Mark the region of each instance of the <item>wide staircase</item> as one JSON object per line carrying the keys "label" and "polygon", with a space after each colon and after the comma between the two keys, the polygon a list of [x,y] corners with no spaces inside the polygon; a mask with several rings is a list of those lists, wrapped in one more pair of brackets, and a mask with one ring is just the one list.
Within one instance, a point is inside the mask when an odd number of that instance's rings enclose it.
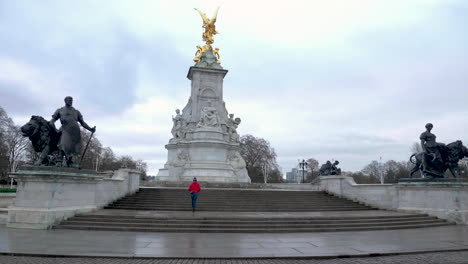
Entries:
{"label": "wide staircase", "polygon": [[152,232],[246,232],[250,233],[259,232],[265,233],[272,232],[315,232],[376,230],[431,227],[451,224],[445,221],[425,215],[396,213],[379,210],[356,202],[330,195],[324,192],[314,191],[217,189],[205,189],[200,193],[197,205],[197,212],[192,214],[190,196],[186,189],[174,188],[142,188],[136,193],[118,200],[99,211],[75,216],[53,227],[59,229],[97,230]]}
{"label": "wide staircase", "polygon": [[[323,192],[307,191],[253,190],[208,189],[204,189],[200,194],[197,204],[197,211],[222,211],[267,212],[289,212],[312,211],[338,211],[361,210],[371,210],[374,209],[358,203],[347,200],[334,197]],[[191,211],[191,199],[188,191],[185,189],[142,189],[135,194],[116,201],[105,208],[110,209],[153,210],[178,211]]]}

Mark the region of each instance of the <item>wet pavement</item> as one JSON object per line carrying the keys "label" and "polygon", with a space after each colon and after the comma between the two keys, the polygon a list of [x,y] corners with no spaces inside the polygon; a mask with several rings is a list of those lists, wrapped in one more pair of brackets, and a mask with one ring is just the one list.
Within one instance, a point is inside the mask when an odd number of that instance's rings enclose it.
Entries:
{"label": "wet pavement", "polygon": [[357,263],[362,264],[383,264],[387,263],[396,264],[400,263],[405,264],[468,264],[468,251],[459,251],[455,252],[432,253],[388,256],[358,257],[346,258],[316,259],[226,259],[144,259],[140,258],[132,259],[110,258],[79,258],[73,257],[69,258],[59,257],[41,257],[19,256],[0,256],[0,263],[5,264],[57,264],[61,263],[72,264],[219,264],[223,263],[230,264],[268,264],[272,263],[277,264],[353,264]]}
{"label": "wet pavement", "polygon": [[78,256],[121,257],[194,258],[241,258],[274,257],[320,257],[343,256],[367,256],[375,254],[386,254],[440,251],[468,250],[468,226],[449,226],[428,228],[376,231],[310,233],[267,233],[255,234],[237,233],[233,234],[219,233],[152,233],[130,232],[64,230],[37,230],[11,229],[4,226],[0,227],[0,253],[7,254],[26,254],[52,256]]}

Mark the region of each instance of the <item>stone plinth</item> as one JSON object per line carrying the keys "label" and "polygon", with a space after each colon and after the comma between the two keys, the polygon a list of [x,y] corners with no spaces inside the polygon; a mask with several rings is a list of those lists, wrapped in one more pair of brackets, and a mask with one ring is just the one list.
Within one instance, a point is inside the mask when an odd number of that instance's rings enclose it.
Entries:
{"label": "stone plinth", "polygon": [[320,177],[316,182],[321,190],[343,197],[364,203],[382,209],[389,209],[409,212],[424,213],[461,224],[468,224],[468,183],[463,181],[457,180],[440,179],[439,181],[432,181],[413,179],[411,181],[405,180],[397,184],[355,184],[353,177],[341,176],[328,176]]}
{"label": "stone plinth", "polygon": [[446,179],[444,179],[449,181],[433,181],[407,182],[409,183],[401,182],[396,186],[398,194],[398,209],[411,212],[422,212],[458,223],[468,224],[468,182]]}
{"label": "stone plinth", "polygon": [[157,181],[190,181],[196,176],[200,181],[233,183],[234,182],[242,182],[251,183],[247,172],[245,162],[240,154],[239,136],[236,129],[240,122],[240,118],[229,117],[223,99],[223,79],[227,72],[218,63],[215,67],[205,67],[195,66],[190,68],[187,76],[191,81],[191,95],[181,114],[177,113],[177,117],[173,117],[174,125],[172,131],[173,137],[165,147],[168,151],[168,158],[164,168],[160,169],[156,177]]}
{"label": "stone plinth", "polygon": [[239,153],[239,148],[238,144],[230,144],[225,141],[205,140],[182,141],[174,144],[165,145],[168,152],[168,161],[163,169],[160,169],[158,175],[158,181],[191,181],[193,177],[197,177],[199,181],[212,182],[250,182],[250,179],[245,168],[245,163]]}
{"label": "stone plinth", "polygon": [[112,178],[106,179],[90,171],[67,168],[39,167],[30,166],[21,168],[15,173],[11,173],[9,177],[13,177],[18,181],[16,197],[14,204],[8,208],[8,215],[7,226],[15,228],[46,229],[59,222],[78,213],[93,211],[105,205],[114,200],[134,192],[138,190],[140,173],[135,171],[123,169],[115,172]]}

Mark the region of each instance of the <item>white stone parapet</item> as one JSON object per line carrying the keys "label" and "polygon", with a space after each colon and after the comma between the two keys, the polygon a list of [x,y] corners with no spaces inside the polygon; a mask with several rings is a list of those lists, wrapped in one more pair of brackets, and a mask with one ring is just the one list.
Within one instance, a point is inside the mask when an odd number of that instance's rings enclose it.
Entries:
{"label": "white stone parapet", "polygon": [[361,202],[368,205],[382,209],[387,209],[408,212],[423,213],[460,224],[468,224],[468,182],[430,182],[387,184],[356,184],[353,178],[348,176],[320,176],[316,182],[320,190],[342,197]]}
{"label": "white stone parapet", "polygon": [[46,229],[50,228],[61,221],[73,216],[78,213],[89,212],[103,207],[113,201],[129,194],[134,193],[139,189],[140,179],[140,171],[129,169],[120,169],[114,172],[111,178],[106,178],[91,171],[63,168],[33,167],[29,167],[15,173],[11,173],[9,177],[13,177],[18,181],[16,197],[14,204],[8,208],[8,215],[7,226],[15,228]]}

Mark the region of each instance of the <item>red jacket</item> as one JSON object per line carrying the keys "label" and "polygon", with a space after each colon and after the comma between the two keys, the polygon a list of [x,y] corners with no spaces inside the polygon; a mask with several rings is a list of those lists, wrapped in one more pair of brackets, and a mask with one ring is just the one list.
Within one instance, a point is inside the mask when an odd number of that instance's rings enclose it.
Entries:
{"label": "red jacket", "polygon": [[201,188],[198,182],[197,181],[193,181],[190,186],[189,185],[188,191],[192,192],[197,193],[201,191]]}

